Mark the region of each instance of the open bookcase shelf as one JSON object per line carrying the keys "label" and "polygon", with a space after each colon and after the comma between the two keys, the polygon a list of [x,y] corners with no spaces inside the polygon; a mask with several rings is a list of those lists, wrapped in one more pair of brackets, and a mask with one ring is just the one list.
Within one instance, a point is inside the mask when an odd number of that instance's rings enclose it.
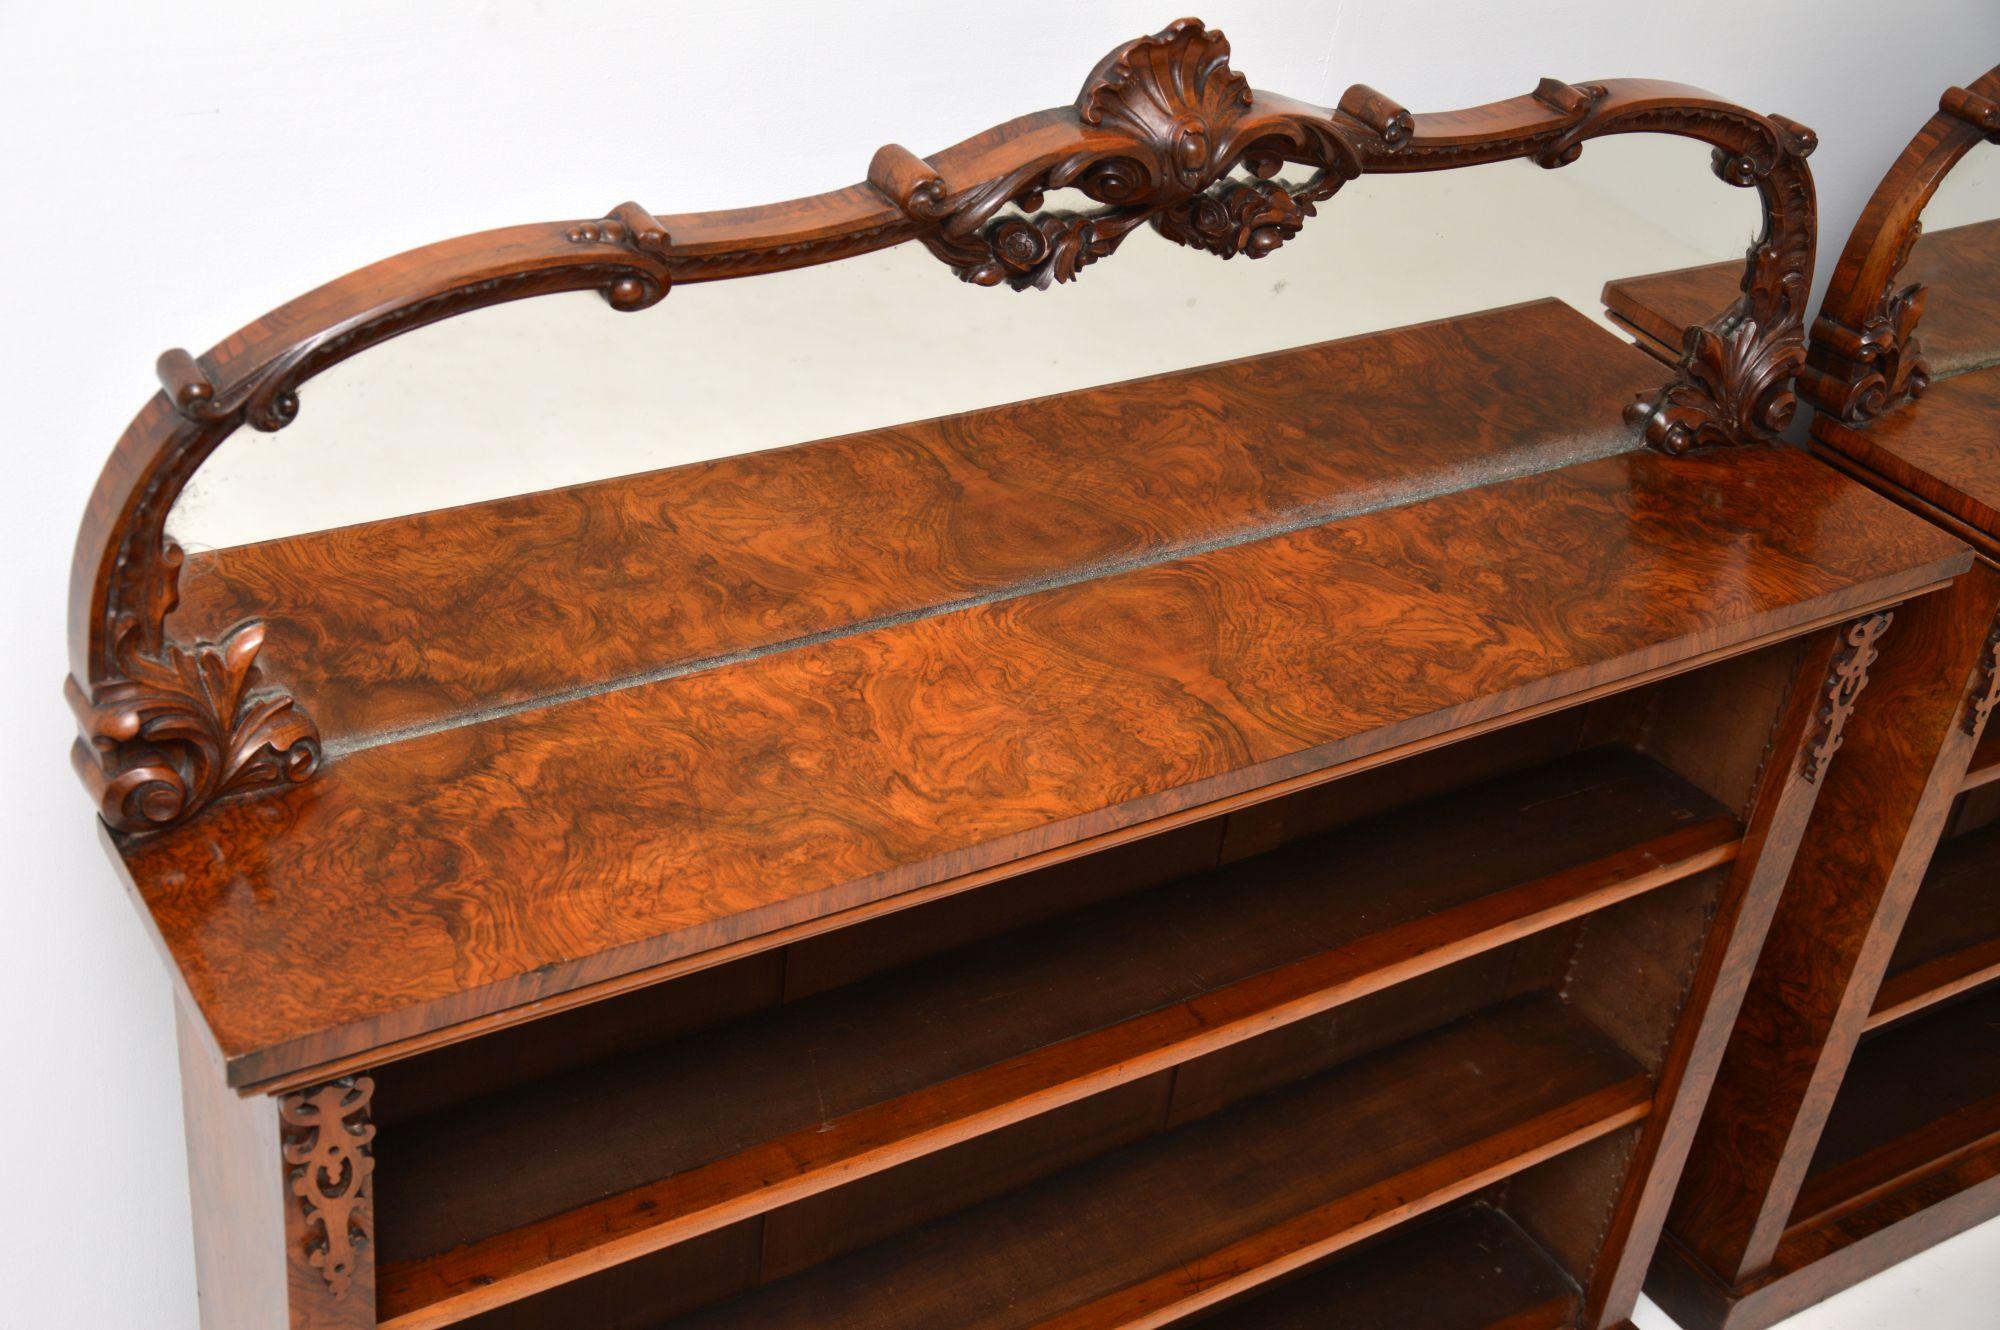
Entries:
{"label": "open bookcase shelf", "polygon": [[1558,1330],[1573,1324],[1581,1292],[1543,1248],[1500,1210],[1482,1200],[1460,1204],[1320,1264],[1304,1276],[1244,1300],[1196,1323],[1204,1330]]}
{"label": "open bookcase shelf", "polygon": [[[689,1330],[797,1327],[936,1327],[1122,1326],[1182,1315],[1504,1178],[1539,1161],[1635,1122],[1649,1110],[1651,1091],[1646,1071],[1597,1030],[1551,1001],[1531,1000],[1476,1016],[1085,1164],[848,1257],[839,1258],[677,1323]],[[1412,1102],[1434,1106],[1421,1115],[1410,1112]]]}
{"label": "open bookcase shelf", "polygon": [[[379,1146],[384,1211],[378,1301],[387,1323],[439,1315],[456,1301],[484,1305],[649,1251],[1326,1013],[1334,1008],[1717,867],[1734,858],[1741,830],[1727,810],[1658,763],[1623,748],[1588,751],[1078,911],[660,1046],[637,1049],[526,1093],[509,1089],[411,1121]],[[525,1155],[544,1139],[618,1142],[598,1158],[568,1159],[559,1174],[527,1166],[487,1180],[469,1206],[451,1188],[483,1159]],[[391,1112],[400,1081],[434,1071],[419,1064],[385,1070],[380,1103]],[[631,1124],[674,1122],[673,1133],[634,1131]]]}
{"label": "open bookcase shelf", "polygon": [[1870,1029],[1887,1024],[2000,976],[2000,823],[1947,840],[1933,859],[1901,933],[1870,1018]]}
{"label": "open bookcase shelf", "polygon": [[1861,1043],[1839,1092],[1779,1250],[1778,1267],[1791,1270],[1875,1238],[1920,1211],[1939,1211],[1969,1225],[2000,1190],[2000,986],[1989,985],[1870,1033]]}

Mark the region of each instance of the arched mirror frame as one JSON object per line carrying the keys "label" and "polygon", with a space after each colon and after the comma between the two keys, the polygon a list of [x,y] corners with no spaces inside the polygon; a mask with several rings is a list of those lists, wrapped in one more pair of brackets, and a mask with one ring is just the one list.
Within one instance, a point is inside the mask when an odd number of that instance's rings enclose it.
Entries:
{"label": "arched mirror frame", "polygon": [[1922,233],[1921,216],[1952,169],[1980,143],[2000,143],[2000,65],[1965,87],[1951,87],[1941,96],[1938,110],[1904,149],[1877,188],[1849,236],[1812,329],[1807,366],[1799,378],[1799,393],[1814,407],[1850,425],[1868,423],[1898,403],[1921,394],[1929,377],[1917,331],[1927,295],[1920,283],[1898,287],[1897,280]]}
{"label": "arched mirror frame", "polygon": [[[818,196],[739,210],[656,217],[631,202],[598,219],[532,224],[479,233],[407,252],[329,283],[255,321],[199,357],[174,349],[158,359],[161,387],[118,441],[88,504],[71,569],[69,698],[81,726],[73,761],[113,831],[132,836],[174,827],[220,797],[307,780],[319,763],[318,733],[305,709],[258,666],[263,625],[246,621],[214,641],[176,642],[168,634],[182,554],[164,531],[171,506],[202,463],[237,429],[280,430],[298,414],[300,386],[323,370],[396,335],[479,308],[547,293],[597,289],[615,310],[638,311],[660,302],[674,286],[823,264],[918,240],[969,283],[1025,289],[1069,282],[1143,223],[1175,242],[1224,257],[1264,255],[1286,241],[1346,182],[1364,174],[1432,171],[1525,157],[1551,169],[1575,161],[1585,140],[1618,133],[1666,133],[1708,142],[1719,178],[1759,192],[1764,224],[1746,259],[1740,299],[1710,322],[1688,329],[1680,363],[1669,381],[1625,412],[1649,445],[1670,452],[1771,440],[1792,418],[1794,379],[1804,360],[1803,306],[1811,280],[1815,198],[1805,159],[1816,142],[1809,130],[1674,83],[1626,79],[1571,86],[1548,78],[1529,94],[1465,110],[1415,115],[1361,84],[1330,109],[1255,90],[1230,66],[1227,39],[1191,18],[1116,48],[1094,67],[1073,104],[1021,117],[925,158],[892,144],[878,151],[863,183]],[[1076,188],[1097,206],[1083,212],[1043,208],[1045,192]],[[1287,163],[1311,171],[1300,184],[1277,178]]]}

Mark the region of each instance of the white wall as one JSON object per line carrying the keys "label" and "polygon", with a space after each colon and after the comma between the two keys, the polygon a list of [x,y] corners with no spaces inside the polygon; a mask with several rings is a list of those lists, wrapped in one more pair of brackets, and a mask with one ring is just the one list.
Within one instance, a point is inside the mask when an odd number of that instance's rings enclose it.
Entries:
{"label": "white wall", "polygon": [[[167,980],[96,844],[88,808],[67,768],[63,597],[76,517],[110,443],[152,389],[151,359],[167,345],[199,349],[310,285],[392,252],[460,232],[531,219],[592,215],[629,196],[662,213],[767,201],[851,184],[886,138],[926,153],[1025,110],[1064,102],[1101,52],[1174,16],[1180,2],[848,3],[796,0],[633,5],[460,2],[53,4],[0,0],[0,89],[8,295],[0,317],[10,649],[0,656],[13,758],[0,779],[9,872],[0,893],[0,1033],[8,1082],[0,1113],[9,1147],[0,1198],[0,1293],[8,1326],[192,1326],[193,1286]],[[1325,101],[1363,80],[1420,110],[1513,96],[1546,72],[1573,82],[1625,74],[1670,76],[1813,125],[1827,249],[1835,250],[1880,172],[1949,83],[1968,81],[2000,55],[2000,7],[1987,0],[1711,0],[1667,4],[1210,0],[1202,15],[1231,36],[1238,65],[1257,85]]]}

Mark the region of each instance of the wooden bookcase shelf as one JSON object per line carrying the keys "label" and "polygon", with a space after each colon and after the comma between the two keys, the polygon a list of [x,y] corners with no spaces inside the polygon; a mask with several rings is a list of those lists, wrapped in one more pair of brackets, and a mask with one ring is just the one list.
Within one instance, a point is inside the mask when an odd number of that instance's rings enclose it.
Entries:
{"label": "wooden bookcase shelf", "polygon": [[[1336,1007],[1727,863],[1739,848],[1739,824],[1711,798],[1644,755],[1598,748],[1152,889],[1134,893],[655,1048],[641,1048],[523,1094],[510,1088],[407,1124],[378,1148],[385,1210],[402,1218],[383,1227],[377,1300],[386,1324],[432,1324],[456,1301],[485,1307],[715,1228],[1330,1011]],[[473,1198],[456,1191],[482,1159],[520,1155],[547,1139],[608,1143],[601,1157],[572,1151],[557,1175],[527,1167],[481,1181]],[[400,1080],[436,1074],[420,1062],[384,1070],[378,1098],[387,1112]],[[629,1123],[675,1122],[673,1134],[634,1134]]]}
{"label": "wooden bookcase shelf", "polygon": [[1989,987],[1900,1023],[1871,1032],[1859,1045],[1817,1148],[1792,1216],[1791,1228],[1823,1228],[1843,1214],[1910,1184],[1913,1177],[1955,1165],[1961,1158],[2000,1148],[2000,989]]}
{"label": "wooden bookcase shelf", "polygon": [[2000,869],[2000,824],[1947,840],[1932,861],[1898,941],[1868,1022],[1872,1030],[2000,976]]}
{"label": "wooden bookcase shelf", "polygon": [[[1487,1012],[1093,1161],[987,1203],[675,1323],[692,1330],[744,1327],[932,1327],[1122,1326],[1181,1315],[1281,1274],[1407,1217],[1455,1200],[1550,1156],[1636,1122],[1647,1113],[1652,1092],[1645,1071],[1601,1032],[1545,999]],[[1412,1102],[1434,1106],[1416,1116]]]}
{"label": "wooden bookcase shelf", "polygon": [[1572,1324],[1580,1301],[1579,1290],[1552,1258],[1504,1212],[1481,1200],[1460,1204],[1323,1263],[1303,1277],[1251,1297],[1199,1322],[1203,1330],[1503,1330],[1557,1330]]}
{"label": "wooden bookcase shelf", "polygon": [[[1224,39],[1189,19],[1111,53],[1077,98],[923,159],[890,144],[855,187],[770,208],[656,218],[640,209],[447,241],[331,283],[198,356],[162,356],[162,391],[121,440],[88,511],[72,585],[76,756],[115,862],[175,974],[204,1330],[680,1330],[732,1326],[1157,1326],[1397,1301],[1411,1326],[1626,1330],[1699,1108],[1803,832],[1869,728],[1868,681],[1887,672],[1899,699],[1933,633],[1891,631],[1957,594],[1973,555],[1959,540],[1798,450],[1781,446],[1811,251],[1810,131],[1672,84],[1619,79],[1420,116],[1361,86],[1327,109],[1255,91],[1229,69]],[[653,473],[185,557],[164,533],[175,496],[234,429],[282,427],[309,377],[390,336],[506,299],[586,288],[635,311],[681,284],[797,268],[918,241],[974,285],[1060,286],[1128,242],[1255,256],[1291,239],[1344,179],[1521,158],[1562,166],[1590,136],[1637,131],[1691,135],[1760,200],[1767,229],[1730,300],[1688,334],[1713,352],[1669,371],[1553,299]],[[1042,206],[1068,187],[1095,204],[1082,214]]]}

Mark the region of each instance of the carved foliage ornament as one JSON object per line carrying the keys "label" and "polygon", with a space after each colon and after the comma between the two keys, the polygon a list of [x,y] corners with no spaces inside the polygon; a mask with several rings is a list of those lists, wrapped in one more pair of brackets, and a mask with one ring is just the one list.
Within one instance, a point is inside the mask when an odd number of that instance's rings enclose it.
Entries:
{"label": "carved foliage ornament", "polygon": [[249,620],[226,633],[220,642],[180,646],[153,634],[174,606],[183,554],[178,546],[167,541],[154,589],[161,599],[141,613],[125,612],[112,631],[112,651],[119,673],[85,695],[72,678],[65,690],[81,732],[71,758],[110,825],[129,832],[171,827],[217,799],[230,794],[303,781],[318,767],[319,732],[285,692],[264,685],[254,660],[266,635],[263,624]]}
{"label": "carved foliage ornament", "polygon": [[1627,421],[1642,428],[1648,443],[1670,454],[1776,437],[1796,413],[1795,379],[1805,360],[1803,317],[1811,279],[1814,209],[1809,178],[1796,164],[1811,154],[1818,141],[1809,129],[1781,117],[1771,117],[1775,138],[1746,144],[1745,150],[1712,149],[1712,168],[1719,179],[1739,187],[1758,187],[1766,192],[1766,231],[1747,253],[1742,298],[1719,319],[1687,329],[1677,377],[1658,393],[1641,399],[1626,410]]}
{"label": "carved foliage ornament", "polygon": [[1842,647],[1836,654],[1826,682],[1825,698],[1817,717],[1818,734],[1806,752],[1802,775],[1807,782],[1817,784],[1843,742],[1844,730],[1868,681],[1868,671],[1880,654],[1876,645],[1893,621],[1893,614],[1885,611],[1854,622],[1844,631]]}
{"label": "carved foliage ornament", "polygon": [[[1930,382],[1929,367],[1916,334],[1927,298],[1922,284],[1899,285],[1898,280],[1923,232],[1918,211],[1929,199],[1931,190],[1968,147],[1962,125],[1989,142],[2000,143],[2000,103],[1968,89],[1953,87],[1940,96],[1939,110],[1880,186],[1856,229],[1822,308],[1839,310],[1841,314],[1823,313],[1812,325],[1811,367],[1800,377],[1816,406],[1850,425],[1866,424],[1903,401],[1920,397]],[[1885,272],[1860,303],[1851,298],[1861,293],[1842,285],[1841,272],[1869,272],[1866,250],[1894,244]],[[1929,176],[1929,187],[1913,190],[1908,186]]]}
{"label": "carved foliage ornament", "polygon": [[369,1077],[343,1078],[310,1090],[285,1095],[280,1101],[284,1161],[291,1167],[290,1188],[302,1210],[306,1260],[319,1270],[336,1298],[349,1291],[359,1258],[373,1239],[373,1216],[370,1183],[374,1167],[371,1146],[376,1130],[367,1115],[375,1084]]}
{"label": "carved foliage ornament", "polygon": [[[930,165],[896,144],[879,151],[868,178],[915,220],[941,224],[924,237],[927,247],[968,282],[1025,289],[1070,281],[1088,264],[1112,253],[1129,233],[1148,222],[1168,239],[1224,257],[1263,257],[1295,235],[1317,206],[1363,170],[1358,152],[1331,119],[1311,114],[1260,112],[1246,79],[1230,67],[1227,38],[1192,18],[1114,49],[1092,72],[1074,102],[1082,145],[1053,163],[1035,159],[991,181],[954,193]],[[1390,149],[1408,140],[1413,126],[1408,112],[1359,87],[1343,101],[1342,111]],[[1071,187],[1102,207],[1086,212],[1042,209],[1045,193]],[[1311,167],[1309,178],[1291,185],[1274,178],[1287,161]],[[1251,178],[1227,179],[1240,164]]]}

